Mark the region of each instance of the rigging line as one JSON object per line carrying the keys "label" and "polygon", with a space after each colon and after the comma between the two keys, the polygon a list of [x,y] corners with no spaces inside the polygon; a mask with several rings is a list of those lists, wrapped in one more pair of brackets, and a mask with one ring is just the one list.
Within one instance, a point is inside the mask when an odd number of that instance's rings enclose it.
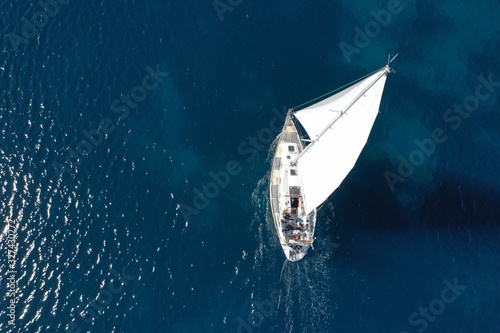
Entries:
{"label": "rigging line", "polygon": [[397,58],[396,57],[400,54],[398,52],[389,62],[389,64],[392,63],[393,60]]}
{"label": "rigging line", "polygon": [[294,111],[299,108],[310,103],[320,99],[324,97],[334,93],[346,87],[356,83],[362,80],[379,71],[381,70],[379,69],[378,69],[373,72],[366,75],[343,86],[327,93],[321,96],[315,98],[307,102],[301,104],[295,107],[291,108]]}

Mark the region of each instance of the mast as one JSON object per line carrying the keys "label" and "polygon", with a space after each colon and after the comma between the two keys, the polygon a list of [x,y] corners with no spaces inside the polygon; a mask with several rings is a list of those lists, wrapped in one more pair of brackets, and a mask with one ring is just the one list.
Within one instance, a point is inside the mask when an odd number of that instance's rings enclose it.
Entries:
{"label": "mast", "polygon": [[381,77],[390,73],[392,69],[388,66],[390,62],[395,59],[397,55],[391,60],[389,60],[389,62],[382,70],[383,70],[377,78],[367,87],[360,93],[358,94],[354,100],[350,102],[344,110],[340,112],[340,115],[330,122],[318,136],[314,139],[311,142],[294,160],[292,160],[288,168],[292,166],[296,166],[298,159],[302,157],[329,129],[357,102],[360,98],[378,82]]}

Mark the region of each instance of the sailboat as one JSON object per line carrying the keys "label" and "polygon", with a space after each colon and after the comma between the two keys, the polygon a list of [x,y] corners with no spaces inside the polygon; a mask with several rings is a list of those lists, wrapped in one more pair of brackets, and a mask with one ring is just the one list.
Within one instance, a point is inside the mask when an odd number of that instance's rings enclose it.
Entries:
{"label": "sailboat", "polygon": [[322,96],[308,103],[309,106],[289,109],[283,128],[279,136],[270,176],[270,200],[273,219],[281,245],[287,259],[291,261],[298,261],[303,258],[314,241],[317,209],[339,186],[354,166],[366,143],[379,110],[387,75],[392,71],[389,65],[397,54],[386,66],[344,87],[348,87],[328,97]]}

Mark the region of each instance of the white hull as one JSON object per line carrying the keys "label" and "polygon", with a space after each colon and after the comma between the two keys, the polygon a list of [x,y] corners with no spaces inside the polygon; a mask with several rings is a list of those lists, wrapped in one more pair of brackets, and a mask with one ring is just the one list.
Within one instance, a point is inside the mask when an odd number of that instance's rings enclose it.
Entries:
{"label": "white hull", "polygon": [[304,149],[289,113],[286,119],[276,150],[273,162],[270,179],[270,195],[272,215],[279,239],[281,245],[287,259],[291,261],[297,261],[303,258],[314,241],[314,234],[316,218],[316,209],[307,215],[303,195],[301,178],[297,171],[297,168],[290,167],[290,162]]}

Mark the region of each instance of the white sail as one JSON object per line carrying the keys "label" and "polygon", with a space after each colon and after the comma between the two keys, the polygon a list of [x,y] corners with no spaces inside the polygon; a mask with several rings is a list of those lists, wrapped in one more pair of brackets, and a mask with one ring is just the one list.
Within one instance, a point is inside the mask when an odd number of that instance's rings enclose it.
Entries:
{"label": "white sail", "polygon": [[329,197],[332,192],[338,187],[353,167],[366,142],[378,112],[386,79],[386,74],[391,70],[387,66],[374,74],[346,89],[318,103],[299,111],[294,114],[313,141],[296,160],[297,169],[302,181],[305,202],[308,214],[312,211]]}

